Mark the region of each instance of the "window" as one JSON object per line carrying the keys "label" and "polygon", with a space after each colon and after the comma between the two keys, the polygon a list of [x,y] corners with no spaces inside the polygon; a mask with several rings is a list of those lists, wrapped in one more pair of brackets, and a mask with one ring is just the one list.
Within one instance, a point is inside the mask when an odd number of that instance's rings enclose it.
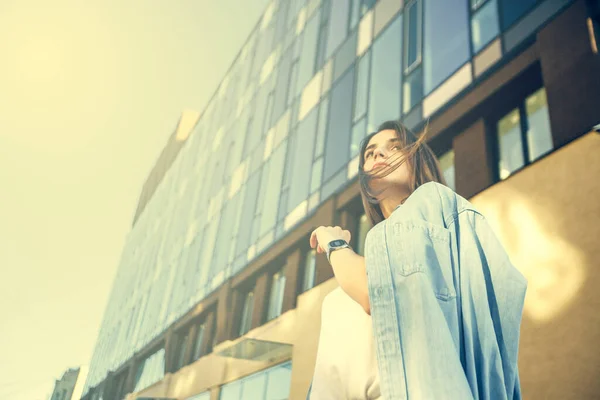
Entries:
{"label": "window", "polygon": [[362,214],[358,220],[357,235],[356,250],[357,254],[364,256],[365,254],[365,244],[366,236],[370,228],[370,226],[366,214]]}
{"label": "window", "polygon": [[202,355],[203,357],[203,347],[202,349],[204,339],[205,331],[205,324],[199,324],[197,328],[196,336],[194,346],[193,361],[198,360]]}
{"label": "window", "polygon": [[239,331],[239,335],[241,336],[247,333],[251,329],[253,309],[254,305],[254,295],[253,290],[246,293],[243,301],[243,305],[241,318]]}
{"label": "window", "polygon": [[176,358],[174,366],[174,371],[176,371],[183,367],[186,363],[185,356],[187,345],[188,339],[188,335],[187,332],[184,336],[180,336],[179,341],[177,348],[176,354]]}
{"label": "window", "polygon": [[287,399],[290,394],[291,372],[292,362],[288,362],[254,374],[233,382],[223,385],[220,394],[220,400],[236,400],[241,399],[264,400],[274,400]]}
{"label": "window", "polygon": [[366,119],[364,118],[357,122],[352,129],[352,135],[350,149],[350,157],[352,158],[356,157],[359,153],[360,149],[360,144],[363,139],[366,135],[367,131],[366,130]]}
{"label": "window", "polygon": [[505,179],[523,166],[534,161],[551,150],[553,146],[545,89],[542,88],[525,99],[524,103],[511,111],[499,120],[497,124],[497,132],[499,159],[499,179]]}
{"label": "window", "polygon": [[368,97],[370,65],[370,50],[368,50],[362,58],[358,61],[356,71],[356,80],[354,102],[354,116],[353,120],[356,121],[361,118],[366,114]]}
{"label": "window", "polygon": [[397,17],[376,40],[373,46],[372,55],[372,61],[370,70],[370,89],[368,111],[368,121],[367,131],[374,131],[378,125],[387,120],[399,118],[401,109],[401,74],[400,70],[401,58],[402,18]]}
{"label": "window", "polygon": [[503,30],[505,30],[515,23],[516,21],[530,10],[536,4],[537,0],[521,0],[517,1],[511,0],[500,0],[500,12]]}
{"label": "window", "polygon": [[318,37],[320,22],[320,13],[318,10],[308,22],[304,30],[302,42],[302,50],[299,62],[299,67],[298,80],[296,94],[300,94],[306,84],[310,81],[315,71],[315,64],[317,52]]}
{"label": "window", "polygon": [[302,288],[302,293],[314,287],[315,283],[316,267],[316,250],[312,249],[305,253],[304,266],[304,270]]}
{"label": "window", "polygon": [[281,315],[282,309],[285,290],[286,279],[285,272],[285,267],[279,271],[272,275],[271,286],[269,302],[267,316],[267,321],[274,319]]}
{"label": "window", "polygon": [[354,80],[354,68],[351,68],[338,82],[331,92],[331,102],[329,114],[328,131],[326,142],[324,165],[323,181],[327,181],[347,163],[349,155],[349,151],[340,151],[340,149],[349,149],[350,136],[352,113],[352,99]]}
{"label": "window", "polygon": [[495,38],[499,33],[499,27],[497,3],[497,0],[490,0],[473,14],[471,21],[471,29],[473,52],[477,53]]}
{"label": "window", "polygon": [[[421,0],[416,0],[406,6],[404,11],[405,27],[405,31],[404,36],[405,40],[404,67],[406,73],[408,73],[420,63],[421,59],[421,21],[422,16],[421,7]],[[401,37],[400,35],[396,36],[396,40]]]}
{"label": "window", "polygon": [[332,11],[329,16],[329,27],[327,43],[326,59],[329,59],[334,52],[345,39],[348,32],[349,12],[349,0],[331,0],[331,9]]}
{"label": "window", "polygon": [[454,154],[454,150],[449,150],[440,157],[439,158],[440,166],[445,180],[448,187],[455,190],[455,177]]}
{"label": "window", "polygon": [[299,204],[307,198],[309,194],[311,174],[312,156],[314,148],[317,126],[317,113],[318,109],[314,108],[303,121],[300,122],[290,144],[288,153],[289,165],[289,178],[290,185],[287,211],[288,213],[295,209]]}
{"label": "window", "polygon": [[424,95],[428,94],[451,75],[470,58],[470,50],[468,28],[468,14],[467,3],[463,0],[448,0],[441,2],[427,0],[424,12],[424,74],[423,78],[424,86]]}
{"label": "window", "polygon": [[210,396],[210,391],[206,391],[206,392],[201,393],[185,399],[186,400],[210,400],[211,394]]}

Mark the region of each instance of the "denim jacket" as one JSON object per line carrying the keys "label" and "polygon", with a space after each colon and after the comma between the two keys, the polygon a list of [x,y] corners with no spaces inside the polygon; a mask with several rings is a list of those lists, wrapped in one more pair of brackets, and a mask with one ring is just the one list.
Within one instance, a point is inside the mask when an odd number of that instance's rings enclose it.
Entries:
{"label": "denim jacket", "polygon": [[507,254],[484,218],[470,203],[445,186],[431,182],[419,187],[389,218],[375,226],[367,235],[365,247],[370,302],[382,394],[385,399],[521,399],[517,365],[520,325],[527,283],[524,277],[511,263]]}
{"label": "denim jacket", "polygon": [[369,296],[382,397],[387,400],[404,399],[521,399],[521,394],[517,363],[520,326],[527,283],[523,275],[512,265],[507,254],[483,216],[468,201],[441,184],[430,182],[421,186],[385,220],[373,227],[367,234],[365,246]]}

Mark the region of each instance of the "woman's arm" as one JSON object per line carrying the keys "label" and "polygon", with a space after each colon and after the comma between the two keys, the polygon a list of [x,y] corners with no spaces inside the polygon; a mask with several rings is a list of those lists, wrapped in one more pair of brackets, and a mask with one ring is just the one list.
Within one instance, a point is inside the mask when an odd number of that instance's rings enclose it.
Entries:
{"label": "woman's arm", "polygon": [[330,260],[336,280],[342,289],[363,308],[366,313],[370,315],[370,307],[365,258],[357,254],[351,248],[345,248],[339,250],[333,251],[330,256]]}
{"label": "woman's arm", "polygon": [[[357,254],[350,248],[337,249],[330,254],[330,262],[332,266],[335,277],[340,287],[370,315],[370,305],[368,291],[368,287],[365,258]],[[350,241],[350,232],[339,227],[321,226],[313,231],[310,240],[310,244],[312,248],[316,247],[318,253],[323,253],[325,248],[329,242],[339,239]]]}

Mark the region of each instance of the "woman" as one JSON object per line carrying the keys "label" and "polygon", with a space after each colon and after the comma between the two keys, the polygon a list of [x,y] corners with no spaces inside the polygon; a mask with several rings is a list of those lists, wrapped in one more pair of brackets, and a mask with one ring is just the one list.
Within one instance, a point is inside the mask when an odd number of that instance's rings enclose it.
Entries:
{"label": "woman", "polygon": [[312,399],[455,399],[486,398],[490,399],[521,398],[517,364],[519,329],[526,285],[525,279],[513,266],[485,220],[469,202],[442,185],[443,179],[436,157],[424,142],[424,135],[417,139],[398,122],[387,121],[361,143],[359,170],[362,199],[366,214],[372,226],[365,243],[366,257],[357,254],[347,245],[351,234],[340,227],[319,227],[311,234],[310,245],[320,253],[326,252],[339,287],[324,299],[321,333],[313,382],[308,396]]}

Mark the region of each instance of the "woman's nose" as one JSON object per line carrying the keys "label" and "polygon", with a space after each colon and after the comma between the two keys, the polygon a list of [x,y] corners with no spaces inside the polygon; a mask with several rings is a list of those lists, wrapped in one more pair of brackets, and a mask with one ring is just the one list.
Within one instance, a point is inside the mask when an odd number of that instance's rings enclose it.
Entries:
{"label": "woman's nose", "polygon": [[376,160],[377,158],[378,157],[385,158],[386,155],[384,150],[380,148],[376,148],[374,152],[375,158]]}

